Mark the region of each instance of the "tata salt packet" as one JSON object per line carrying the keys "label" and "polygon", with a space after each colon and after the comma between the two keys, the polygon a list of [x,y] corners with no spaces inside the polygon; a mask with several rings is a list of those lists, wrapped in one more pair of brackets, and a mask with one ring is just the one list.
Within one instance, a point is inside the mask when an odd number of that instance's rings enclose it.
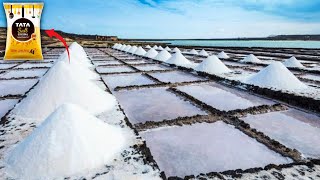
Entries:
{"label": "tata salt packet", "polygon": [[43,7],[43,3],[3,3],[6,15],[7,21],[7,35],[6,48],[5,53],[4,60],[42,60],[43,58],[41,46],[40,21]]}

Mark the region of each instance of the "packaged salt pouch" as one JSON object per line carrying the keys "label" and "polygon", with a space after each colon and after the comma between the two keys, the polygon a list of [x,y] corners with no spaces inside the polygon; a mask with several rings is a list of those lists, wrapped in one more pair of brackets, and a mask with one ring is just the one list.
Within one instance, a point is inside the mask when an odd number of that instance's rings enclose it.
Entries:
{"label": "packaged salt pouch", "polygon": [[43,3],[3,3],[6,15],[7,21],[7,39],[4,60],[42,60],[43,58],[41,46],[40,21],[43,7]]}

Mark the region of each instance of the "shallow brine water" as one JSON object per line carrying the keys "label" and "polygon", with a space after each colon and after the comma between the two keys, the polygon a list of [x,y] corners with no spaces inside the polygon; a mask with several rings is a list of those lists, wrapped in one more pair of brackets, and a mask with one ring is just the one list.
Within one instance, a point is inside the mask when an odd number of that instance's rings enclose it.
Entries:
{"label": "shallow brine water", "polygon": [[128,66],[120,66],[116,67],[98,67],[96,68],[99,73],[113,73],[128,72],[132,72],[136,71],[134,70]]}
{"label": "shallow brine water", "polygon": [[130,74],[128,75],[112,75],[102,76],[103,80],[105,81],[109,88],[110,88],[114,89],[115,87],[122,86],[126,86],[141,85],[154,84],[156,83],[145,76],[141,74]]}
{"label": "shallow brine water", "polygon": [[186,73],[179,71],[175,71],[173,72],[155,73],[150,73],[150,75],[158,79],[163,82],[177,83],[184,82],[189,82],[201,80],[205,80],[204,78],[190,74],[191,73]]}
{"label": "shallow brine water", "polygon": [[30,88],[36,84],[38,80],[31,79],[33,80],[4,80],[0,81],[0,96],[13,95],[22,95],[26,93]]}
{"label": "shallow brine water", "polygon": [[46,69],[35,69],[31,70],[11,70],[5,73],[0,75],[0,78],[10,79],[11,78],[16,78],[33,77],[40,77],[44,75],[44,73],[48,70]]}

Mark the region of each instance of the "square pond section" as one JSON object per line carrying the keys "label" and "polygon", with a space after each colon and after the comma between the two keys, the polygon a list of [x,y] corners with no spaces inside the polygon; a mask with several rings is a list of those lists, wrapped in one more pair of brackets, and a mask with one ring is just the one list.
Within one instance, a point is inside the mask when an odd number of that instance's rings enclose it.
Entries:
{"label": "square pond section", "polygon": [[265,99],[237,90],[225,87],[221,85],[214,83],[208,84],[195,85],[181,86],[177,88],[177,89],[188,94],[201,101],[219,110],[224,111],[229,111],[239,109],[245,109],[256,106],[265,105],[271,105],[275,104],[275,102]]}
{"label": "square pond section", "polygon": [[11,109],[15,106],[14,105],[18,103],[19,99],[7,99],[3,100],[0,100],[0,119]]}
{"label": "square pond section", "polygon": [[123,87],[124,86],[143,85],[156,84],[156,83],[145,76],[141,74],[137,73],[136,74],[132,74],[114,75],[103,75],[102,78],[108,86],[109,88],[113,89],[119,86]]}
{"label": "square pond section", "polygon": [[142,71],[148,71],[163,70],[167,70],[171,68],[169,67],[157,64],[153,64],[155,65],[148,65],[136,66],[134,67]]}
{"label": "square pond section", "polygon": [[229,170],[254,168],[255,167],[263,167],[269,164],[283,164],[292,162],[291,159],[285,158],[279,154],[269,149],[264,145],[251,138],[232,126],[228,125],[221,121],[209,124],[205,123],[196,124],[189,126],[163,128],[142,132],[140,134],[146,141],[147,146],[149,147],[154,158],[162,171],[164,171],[167,177],[173,176],[184,177],[188,175],[199,175],[200,173],[219,172]]}
{"label": "square pond section", "polygon": [[140,123],[144,123],[148,121],[158,121],[174,119],[180,117],[187,117],[197,115],[205,115],[206,113],[188,102],[183,100],[174,94],[166,90],[166,88],[148,88],[144,89],[116,92],[114,93],[117,99],[127,115],[130,121],[134,124]]}
{"label": "square pond section", "polygon": [[135,70],[134,70],[128,66],[119,66],[115,67],[97,67],[96,70],[100,73],[114,73],[129,72],[135,72]]}
{"label": "square pond section", "polygon": [[23,80],[0,80],[0,98],[1,96],[14,95],[23,95],[33,86],[39,81],[35,79],[25,79]]}
{"label": "square pond section", "polygon": [[203,80],[205,80],[206,79],[199,76],[194,75],[190,73],[186,73],[181,71],[174,71],[172,72],[154,73],[150,73],[150,75],[158,79],[163,82],[170,83],[174,83],[189,82]]}
{"label": "square pond section", "polygon": [[34,69],[32,70],[12,70],[5,72],[7,73],[0,74],[0,78],[8,79],[15,78],[19,78],[36,77],[40,77],[44,75],[48,69]]}

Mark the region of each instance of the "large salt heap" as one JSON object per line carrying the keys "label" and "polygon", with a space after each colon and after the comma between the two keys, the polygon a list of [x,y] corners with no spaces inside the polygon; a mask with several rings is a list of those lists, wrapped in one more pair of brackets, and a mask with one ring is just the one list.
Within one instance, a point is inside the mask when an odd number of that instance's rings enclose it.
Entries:
{"label": "large salt heap", "polygon": [[155,49],[151,48],[144,56],[152,59],[156,57],[158,54],[158,53]]}
{"label": "large salt heap", "polygon": [[304,68],[304,67],[301,63],[301,62],[297,60],[293,55],[292,57],[286,60],[283,64],[287,67],[300,68]]}
{"label": "large salt heap", "polygon": [[262,61],[258,59],[255,55],[251,54],[247,56],[242,60],[241,61],[241,62],[248,63],[261,63]]}
{"label": "large salt heap", "polygon": [[165,62],[166,61],[170,58],[171,58],[171,54],[166,50],[163,50],[153,59]]}
{"label": "large salt heap", "polygon": [[133,54],[140,56],[143,56],[147,53],[140,45],[135,52]]}
{"label": "large salt heap", "polygon": [[218,58],[225,59],[229,59],[230,57],[223,51],[218,54]]}
{"label": "large salt heap", "polygon": [[177,52],[173,54],[171,58],[166,61],[166,63],[173,64],[180,66],[187,67],[192,67],[193,65],[193,63],[184,57],[181,53],[182,52]]}
{"label": "large salt heap", "polygon": [[209,56],[209,55],[203,48],[199,53],[200,56],[205,56],[205,57]]}
{"label": "large salt heap", "polygon": [[296,90],[305,89],[309,87],[303,83],[296,77],[280,62],[274,62],[267,67],[263,69],[259,72],[246,80],[246,83],[251,84],[262,87],[268,87],[293,91]]}
{"label": "large salt heap", "polygon": [[128,52],[129,53],[133,54],[138,48],[137,46],[132,46]]}
{"label": "large salt heap", "polygon": [[9,174],[16,179],[54,179],[67,177],[79,173],[87,172],[89,170],[102,167],[112,162],[115,157],[120,155],[124,148],[128,147],[128,143],[129,132],[117,127],[109,125],[93,116],[78,106],[70,104],[64,104],[47,117],[45,121],[38,127],[25,139],[16,146],[6,157],[6,161]]}
{"label": "large salt heap", "polygon": [[197,71],[205,72],[211,74],[220,74],[233,72],[216,56],[214,55],[206,58],[203,62],[198,65],[195,69]]}
{"label": "large salt heap", "polygon": [[63,103],[71,103],[79,105],[94,114],[97,114],[114,109],[117,103],[115,97],[102,90],[92,82],[85,79],[81,79],[76,71],[72,71],[72,69],[68,63],[61,61],[52,67],[46,75],[42,77],[38,85],[27,94],[27,97],[22,100],[13,110],[10,115],[18,118],[29,119],[40,122]]}

